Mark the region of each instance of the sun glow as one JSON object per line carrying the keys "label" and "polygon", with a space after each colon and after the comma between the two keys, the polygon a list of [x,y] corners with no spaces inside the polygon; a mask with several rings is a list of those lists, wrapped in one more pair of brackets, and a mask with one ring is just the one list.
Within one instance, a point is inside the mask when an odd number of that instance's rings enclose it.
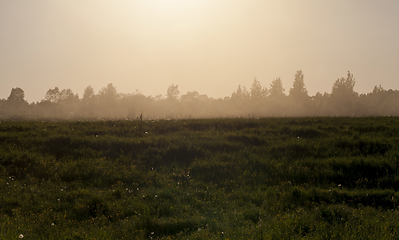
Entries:
{"label": "sun glow", "polygon": [[158,9],[162,10],[166,13],[174,13],[179,12],[192,11],[199,7],[200,7],[206,2],[208,1],[204,0],[157,0],[155,1],[145,1],[148,5],[154,6]]}
{"label": "sun glow", "polygon": [[154,14],[158,17],[180,17],[180,16],[197,14],[202,11],[208,0],[156,0],[150,1],[144,0],[138,2],[140,7],[145,11],[142,11],[147,13]]}
{"label": "sun glow", "polygon": [[139,1],[136,1],[131,8],[135,15],[133,23],[141,28],[146,36],[146,39],[154,39],[163,40],[162,44],[169,45],[168,41],[178,42],[176,38],[179,38],[180,40],[190,38],[194,35],[198,35],[202,33],[204,28],[214,19],[211,8],[213,6],[209,0],[154,0],[152,1],[143,0]]}

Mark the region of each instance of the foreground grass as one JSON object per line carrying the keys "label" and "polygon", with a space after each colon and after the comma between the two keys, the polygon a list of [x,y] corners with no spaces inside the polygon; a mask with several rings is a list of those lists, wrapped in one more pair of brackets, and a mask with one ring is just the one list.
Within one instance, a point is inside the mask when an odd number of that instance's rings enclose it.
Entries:
{"label": "foreground grass", "polygon": [[399,149],[399,118],[268,118],[264,119],[227,119],[166,121],[24,122],[4,121],[0,123],[0,238],[17,240],[22,233],[24,239],[233,239],[292,239],[309,238],[332,239],[387,239],[397,237],[399,229]]}

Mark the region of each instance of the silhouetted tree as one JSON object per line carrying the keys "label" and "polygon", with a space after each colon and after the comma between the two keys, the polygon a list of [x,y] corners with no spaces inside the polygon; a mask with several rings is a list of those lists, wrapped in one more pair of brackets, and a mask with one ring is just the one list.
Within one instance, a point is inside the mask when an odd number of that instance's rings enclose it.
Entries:
{"label": "silhouetted tree", "polygon": [[107,87],[102,88],[99,92],[99,97],[103,99],[104,100],[108,101],[112,101],[113,102],[117,100],[118,96],[117,90],[116,89],[111,82],[107,86]]}
{"label": "silhouetted tree", "polygon": [[167,100],[178,100],[180,92],[178,89],[178,85],[176,85],[172,84],[172,85],[168,87],[166,96]]}
{"label": "silhouetted tree", "polygon": [[69,118],[67,117],[72,117],[77,111],[79,107],[80,102],[78,94],[74,94],[72,90],[70,89],[62,89],[59,94],[59,98],[57,104],[59,108],[63,111],[63,116]]}
{"label": "silhouetted tree", "polygon": [[45,99],[35,108],[40,110],[47,117],[57,117],[67,118],[71,117],[76,114],[77,110],[79,107],[80,102],[78,94],[74,94],[71,89],[65,89],[61,90],[57,87],[53,88],[55,89],[50,89],[46,92]]}
{"label": "silhouetted tree", "polygon": [[354,87],[356,82],[352,74],[348,70],[347,78],[343,78],[337,79],[333,86],[331,95],[331,99],[330,112],[335,115],[344,115],[349,116],[353,115],[354,111],[354,106],[356,98],[359,95],[354,91]]}
{"label": "silhouetted tree", "polygon": [[96,94],[91,86],[86,87],[82,99],[70,89],[60,89],[56,87],[47,91],[45,97],[41,102],[29,104],[24,98],[25,94],[21,88],[13,88],[7,99],[0,99],[0,118],[57,118],[86,117],[124,118],[135,119],[141,115],[146,119],[160,118],[213,117],[237,117],[288,116],[325,116],[329,115],[354,116],[368,116],[399,115],[399,90],[385,90],[381,85],[375,86],[372,92],[367,94],[358,94],[353,90],[356,82],[353,76],[349,71],[346,77],[337,79],[332,88],[332,93],[318,93],[310,98],[305,87],[303,74],[300,70],[295,73],[294,81],[287,97],[280,78],[274,79],[270,85],[270,89],[262,88],[260,83],[255,77],[248,92],[245,86],[239,85],[236,91],[232,93],[230,97],[215,99],[199,94],[196,90],[180,96],[179,86],[173,84],[167,88],[166,97],[159,95],[155,97],[145,96],[138,91],[131,94],[119,94],[111,82]]}
{"label": "silhouetted tree", "polygon": [[283,86],[282,82],[280,78],[275,78],[277,79],[273,80],[270,86],[269,93],[271,98],[277,98],[284,97],[285,95]]}
{"label": "silhouetted tree", "polygon": [[262,88],[262,87],[259,81],[255,78],[251,86],[250,91],[250,96],[252,100],[260,99],[261,98],[266,97],[268,92],[266,88]]}
{"label": "silhouetted tree", "polygon": [[14,118],[16,117],[19,118],[27,115],[27,112],[29,104],[27,102],[24,98],[25,96],[24,91],[20,88],[12,88],[11,92],[4,105],[6,110],[5,111],[6,115],[8,115]]}
{"label": "silhouetted tree", "polygon": [[288,94],[289,98],[290,107],[289,114],[292,115],[297,115],[302,116],[310,114],[310,108],[308,107],[310,99],[310,98],[305,87],[303,74],[301,70],[300,70],[298,71],[297,71],[294,78],[293,86],[294,87],[290,88],[289,95]]}
{"label": "silhouetted tree", "polygon": [[239,85],[236,91],[232,93],[231,97],[229,99],[227,103],[226,101],[226,106],[224,110],[225,111],[227,111],[227,115],[232,117],[243,116],[247,116],[248,113],[249,115],[249,111],[248,107],[250,98],[250,93],[246,90],[245,86],[243,86]]}
{"label": "silhouetted tree", "polygon": [[90,85],[84,89],[83,97],[81,101],[80,112],[81,115],[85,117],[93,118],[95,115],[95,113],[97,105],[97,96],[96,96],[93,88]]}
{"label": "silhouetted tree", "polygon": [[301,70],[299,70],[295,75],[293,85],[289,92],[289,96],[298,101],[302,101],[307,99],[309,97],[308,94],[308,93],[305,87],[304,80],[304,76]]}
{"label": "silhouetted tree", "polygon": [[399,115],[399,91],[397,90],[388,89],[390,90],[386,91],[387,95],[387,97],[386,101],[382,104],[383,114],[383,115],[390,116],[395,116]]}
{"label": "silhouetted tree", "polygon": [[90,85],[84,89],[83,97],[82,100],[85,101],[89,101],[89,99],[90,99],[95,95],[94,90]]}
{"label": "silhouetted tree", "polygon": [[276,116],[281,116],[286,115],[288,111],[287,96],[285,95],[283,86],[282,82],[280,78],[275,78],[277,79],[273,80],[270,86],[269,93],[267,104],[265,106],[266,112],[271,115]]}
{"label": "silhouetted tree", "polygon": [[193,92],[188,92],[184,95],[181,96],[181,101],[184,102],[192,101],[198,98],[199,97],[199,93],[196,91],[191,91]]}
{"label": "silhouetted tree", "polygon": [[141,114],[145,118],[156,118],[155,114],[159,114],[154,110],[154,100],[151,96],[147,97],[142,94],[141,92],[136,89],[136,92],[127,94],[119,94],[119,98],[118,103],[119,111],[118,113],[120,117],[126,117],[126,115],[128,119],[136,119],[140,117]]}
{"label": "silhouetted tree", "polygon": [[381,83],[379,86],[375,86],[372,92],[374,94],[378,94],[384,92],[385,90],[381,85]]}
{"label": "silhouetted tree", "polygon": [[16,104],[27,103],[24,98],[25,96],[25,95],[24,91],[20,88],[12,88],[11,92],[7,100],[8,102],[12,104]]}
{"label": "silhouetted tree", "polygon": [[116,89],[113,85],[112,82],[105,87],[100,90],[98,96],[99,105],[101,112],[99,113],[101,116],[108,117],[117,117],[118,107],[117,109],[118,101],[118,94]]}
{"label": "silhouetted tree", "polygon": [[348,70],[347,77],[348,78],[343,78],[337,79],[333,86],[332,91],[332,96],[338,97],[342,97],[353,96],[357,94],[354,91],[354,87],[356,82],[352,74]]}
{"label": "silhouetted tree", "polygon": [[55,89],[49,89],[46,93],[45,97],[45,101],[47,101],[53,103],[57,103],[59,99],[60,93],[60,91],[58,87],[53,88]]}
{"label": "silhouetted tree", "polygon": [[311,116],[324,116],[328,115],[326,112],[326,105],[327,105],[330,98],[330,95],[327,93],[321,94],[323,93],[317,92],[314,96],[310,98],[310,100],[307,104],[306,106],[308,110],[306,115]]}
{"label": "silhouetted tree", "polygon": [[4,99],[0,99],[0,118],[4,117],[7,114],[8,110],[6,109],[7,101]]}
{"label": "silhouetted tree", "polygon": [[168,87],[166,95],[166,101],[161,101],[161,105],[163,105],[164,113],[166,118],[178,118],[179,114],[181,114],[181,108],[179,100],[179,96],[180,92],[177,85],[172,84],[172,85]]}
{"label": "silhouetted tree", "polygon": [[63,89],[61,92],[60,90],[58,102],[70,102],[74,101],[79,100],[79,98],[78,94],[74,94],[72,90],[70,89]]}
{"label": "silhouetted tree", "polygon": [[362,102],[366,102],[365,103],[368,107],[367,111],[368,115],[381,115],[382,113],[382,105],[386,102],[387,98],[386,90],[380,85],[379,86],[375,86],[372,92],[367,94],[368,95],[362,95],[361,98]]}
{"label": "silhouetted tree", "polygon": [[399,92],[396,90],[385,90],[380,84],[379,86],[375,86],[372,92],[367,94],[361,94],[360,100],[362,104],[367,104],[367,111],[366,111],[368,115],[378,116],[385,115],[392,115],[396,116],[399,115]]}
{"label": "silhouetted tree", "polygon": [[196,91],[191,91],[193,92],[188,92],[185,94],[181,96],[181,102],[184,110],[183,114],[189,117],[195,117],[199,115],[200,113],[201,107],[203,107],[205,106],[205,102],[200,98],[200,94]]}
{"label": "silhouetted tree", "polygon": [[236,91],[237,92],[233,92],[231,98],[233,100],[248,100],[250,96],[250,93],[246,90],[245,86],[243,86],[239,85]]}

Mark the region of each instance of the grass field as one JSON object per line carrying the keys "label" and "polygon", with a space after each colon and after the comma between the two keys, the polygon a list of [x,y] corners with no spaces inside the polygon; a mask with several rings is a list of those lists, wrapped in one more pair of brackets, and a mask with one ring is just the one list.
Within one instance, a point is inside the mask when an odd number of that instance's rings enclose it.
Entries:
{"label": "grass field", "polygon": [[399,237],[399,118],[381,117],[377,118],[292,118],[132,121],[0,121],[0,239],[100,239],[321,239],[390,239]]}

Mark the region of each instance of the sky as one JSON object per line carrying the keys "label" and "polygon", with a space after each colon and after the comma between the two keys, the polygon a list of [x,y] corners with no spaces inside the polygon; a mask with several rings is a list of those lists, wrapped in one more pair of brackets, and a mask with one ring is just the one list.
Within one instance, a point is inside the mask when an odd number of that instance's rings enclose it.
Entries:
{"label": "sky", "polygon": [[362,93],[371,93],[375,85],[381,85],[385,89],[399,89],[399,1],[394,0],[226,0],[16,0],[0,0],[0,99],[8,98],[12,88],[21,87],[25,92],[25,98],[29,103],[43,100],[48,89],[71,89],[81,97],[85,88],[91,84],[96,93],[112,82],[119,93],[134,93],[138,91],[147,96],[166,95],[167,88],[173,84],[178,85],[181,95],[194,90],[209,97],[222,98],[229,96],[241,85],[249,89],[255,77],[267,89],[275,78],[280,77],[287,93],[291,87],[297,70],[303,71],[306,88],[311,96],[317,93],[331,92],[334,82],[351,71],[356,80],[355,91]]}

